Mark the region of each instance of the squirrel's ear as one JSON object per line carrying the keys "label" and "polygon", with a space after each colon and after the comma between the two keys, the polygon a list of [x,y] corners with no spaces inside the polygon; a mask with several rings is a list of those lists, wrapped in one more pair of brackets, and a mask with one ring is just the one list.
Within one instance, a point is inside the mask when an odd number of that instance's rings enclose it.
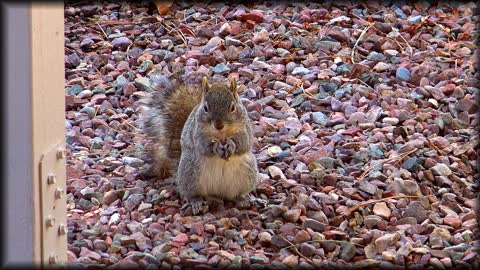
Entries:
{"label": "squirrel's ear", "polygon": [[230,87],[233,93],[237,93],[237,82],[235,77],[233,77],[230,81]]}
{"label": "squirrel's ear", "polygon": [[205,93],[210,89],[210,85],[209,84],[208,79],[207,77],[203,77],[202,82],[202,89]]}

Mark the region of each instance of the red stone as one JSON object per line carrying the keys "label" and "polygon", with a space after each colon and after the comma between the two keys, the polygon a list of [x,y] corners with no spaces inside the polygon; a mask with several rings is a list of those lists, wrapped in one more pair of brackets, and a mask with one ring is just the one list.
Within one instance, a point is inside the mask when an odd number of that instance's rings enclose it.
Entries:
{"label": "red stone", "polygon": [[253,21],[257,23],[259,23],[263,22],[264,17],[262,13],[256,12],[251,12],[253,13],[248,13],[242,14],[237,16],[237,19],[241,21],[245,21],[249,20]]}
{"label": "red stone", "polygon": [[172,244],[177,247],[179,247],[183,246],[188,242],[189,238],[187,234],[183,233],[181,233],[173,238]]}
{"label": "red stone", "polygon": [[461,219],[449,216],[448,216],[443,219],[443,220],[445,224],[454,228],[457,228],[461,226],[462,224],[462,223]]}

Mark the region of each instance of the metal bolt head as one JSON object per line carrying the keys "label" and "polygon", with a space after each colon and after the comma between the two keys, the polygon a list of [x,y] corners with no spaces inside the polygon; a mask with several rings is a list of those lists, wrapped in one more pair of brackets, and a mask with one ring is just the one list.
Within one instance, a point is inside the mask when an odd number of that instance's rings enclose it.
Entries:
{"label": "metal bolt head", "polygon": [[56,175],[54,174],[49,174],[47,177],[47,183],[50,184],[55,184],[56,182]]}
{"label": "metal bolt head", "polygon": [[53,254],[50,254],[49,257],[49,264],[55,264],[57,261],[57,256]]}
{"label": "metal bolt head", "polygon": [[53,227],[55,224],[55,218],[51,216],[48,216],[46,220],[46,223],[47,227]]}
{"label": "metal bolt head", "polygon": [[65,235],[68,231],[67,227],[63,224],[61,224],[63,223],[59,224],[58,230],[58,234],[61,235]]}
{"label": "metal bolt head", "polygon": [[55,198],[58,199],[62,198],[64,194],[64,190],[62,188],[58,187],[57,187],[55,191]]}
{"label": "metal bolt head", "polygon": [[65,152],[64,148],[61,147],[57,149],[57,156],[56,154],[57,159],[61,159],[65,158]]}

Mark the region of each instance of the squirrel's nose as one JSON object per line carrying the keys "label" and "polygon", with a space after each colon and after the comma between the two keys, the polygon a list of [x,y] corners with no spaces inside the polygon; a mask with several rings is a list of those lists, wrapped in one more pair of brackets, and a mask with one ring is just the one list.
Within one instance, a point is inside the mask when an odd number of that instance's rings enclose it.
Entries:
{"label": "squirrel's nose", "polygon": [[220,130],[224,128],[224,126],[223,122],[219,120],[215,120],[214,123],[214,127],[218,130]]}

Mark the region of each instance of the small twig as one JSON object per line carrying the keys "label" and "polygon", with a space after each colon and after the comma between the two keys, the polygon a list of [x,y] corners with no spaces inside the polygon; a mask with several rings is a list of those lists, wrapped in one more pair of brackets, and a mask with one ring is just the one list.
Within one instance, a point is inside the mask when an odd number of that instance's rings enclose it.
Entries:
{"label": "small twig", "polygon": [[434,21],[430,20],[428,21],[432,23],[435,25],[445,32],[448,36],[450,38],[452,38],[452,36],[449,29],[442,25]]}
{"label": "small twig", "polygon": [[192,36],[196,38],[197,36],[196,35],[191,29],[187,28],[186,30],[190,32]]}
{"label": "small twig", "polygon": [[[111,151],[96,151],[93,152],[89,151],[91,152],[86,152],[82,153],[80,152],[72,153],[71,156],[74,157],[84,156],[88,156],[92,155],[93,156],[110,155]],[[128,152],[134,153],[135,151],[135,150],[124,148],[126,149],[118,150],[117,152],[118,154],[125,153],[130,153]]]}
{"label": "small twig", "polygon": [[142,131],[141,129],[129,123],[127,119],[119,118],[122,119],[122,123],[124,123],[131,127],[132,128],[137,131]]}
{"label": "small twig", "polygon": [[183,32],[179,29],[178,28],[174,23],[171,23],[171,24],[177,33],[179,33],[180,36],[183,41],[184,41],[185,45],[188,45],[188,43],[185,36],[184,36]]}
{"label": "small twig", "polygon": [[279,235],[287,242],[288,242],[297,254],[306,260],[311,263],[313,263],[313,261],[301,253],[295,245],[296,244],[294,244],[284,237],[285,236]]}
{"label": "small twig", "polygon": [[359,78],[357,78],[357,82],[358,81],[374,91],[375,92],[377,93],[377,90],[372,87],[365,82]]}
{"label": "small twig", "polygon": [[173,31],[172,30],[171,26],[170,26],[163,22],[161,22],[161,23],[169,33]]}
{"label": "small twig", "polygon": [[389,197],[380,199],[375,199],[367,201],[351,207],[345,210],[338,216],[336,217],[341,217],[350,215],[353,211],[358,210],[359,208],[367,206],[373,203],[381,202],[386,201],[390,199],[409,198],[413,199],[417,199],[421,197],[427,197],[436,196],[434,195],[425,195],[427,196],[419,195],[397,195]]}
{"label": "small twig", "polygon": [[405,42],[405,43],[409,49],[410,51],[410,55],[412,58],[413,54],[413,50],[409,43],[408,43],[402,35],[400,32],[398,36]]}
{"label": "small twig", "polygon": [[362,32],[359,37],[356,41],[354,46],[352,50],[351,57],[351,61],[354,65],[355,64],[354,57],[355,51],[359,43],[359,42],[370,28],[374,25],[370,23]]}
{"label": "small twig", "polygon": [[111,127],[107,124],[103,122],[100,122],[102,125],[113,130],[114,131],[118,133],[120,133],[122,132],[118,130],[112,127]]}
{"label": "small twig", "polygon": [[[369,24],[369,28],[370,27],[376,31],[380,33],[381,33],[387,37],[385,38],[395,41],[398,45],[398,41],[394,39],[388,37],[387,34],[375,27],[373,23],[371,23],[360,17],[352,13],[353,16],[366,23]],[[400,32],[399,35],[404,42],[405,42],[407,47],[409,48],[411,56],[413,55],[413,50],[406,40],[405,40],[401,34]],[[352,52],[352,58],[353,56],[353,50]],[[361,35],[359,38],[360,39]]]}
{"label": "small twig", "polygon": [[[365,246],[362,245],[357,243],[347,241],[335,240],[312,240],[303,242],[304,243],[321,243],[329,241],[332,241],[339,244],[346,243],[352,243],[357,246],[364,248]],[[299,244],[293,244],[293,245],[282,248],[283,249],[292,248],[293,246],[297,246],[303,244],[301,243],[297,243]]]}
{"label": "small twig", "polygon": [[128,53],[130,48],[133,43],[130,43],[127,48],[126,52],[126,56],[127,62],[129,59]]}
{"label": "small twig", "polygon": [[98,26],[104,35],[107,41],[108,40],[109,40],[108,36],[100,25],[96,20],[95,22]]}
{"label": "small twig", "polygon": [[431,147],[435,149],[437,151],[442,155],[445,155],[445,152],[432,143],[428,138],[427,141]]}
{"label": "small twig", "polygon": [[405,157],[419,149],[415,148],[401,155],[393,156],[386,159],[381,160],[380,162],[370,166],[365,170],[359,178],[358,180],[360,181],[364,179],[370,172],[373,168],[379,165],[395,159],[401,160]]}
{"label": "small twig", "polygon": [[129,21],[123,21],[105,20],[96,20],[92,18],[88,18],[88,19],[97,23],[97,24],[101,24],[118,25],[128,25],[137,24],[137,23]]}
{"label": "small twig", "polygon": [[99,108],[101,107],[97,107],[95,111],[94,117],[92,118],[95,118],[98,114]]}

